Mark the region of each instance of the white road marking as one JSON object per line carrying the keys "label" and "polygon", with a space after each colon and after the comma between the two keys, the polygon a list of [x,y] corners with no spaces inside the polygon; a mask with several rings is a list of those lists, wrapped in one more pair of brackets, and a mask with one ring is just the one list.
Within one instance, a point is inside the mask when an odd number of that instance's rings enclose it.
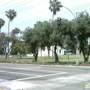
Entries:
{"label": "white road marking", "polygon": [[90,88],[90,83],[87,84],[86,82],[86,88]]}
{"label": "white road marking", "polygon": [[69,81],[67,82],[71,81],[70,82],[72,81],[73,83],[76,79],[76,81],[81,81],[79,82],[83,81],[87,81],[90,80],[90,73],[85,73],[87,74],[78,74],[70,76],[62,77],[53,79],[49,79],[49,81],[57,81],[64,82]]}
{"label": "white road marking", "polygon": [[40,75],[33,77],[24,78],[13,80],[14,81],[20,81],[30,79],[43,77],[51,76],[63,74],[66,74],[68,72],[59,72],[61,73],[52,74],[44,75]]}
{"label": "white road marking", "polygon": [[34,75],[35,77],[35,74],[31,74],[19,73],[15,72],[5,71],[0,70],[0,72],[10,73],[15,74],[26,75]]}
{"label": "white road marking", "polygon": [[[90,73],[86,73],[84,74],[78,74],[70,76],[55,78],[56,79],[51,79],[43,81],[37,81],[31,82],[33,81],[26,82],[28,81],[24,82],[26,81],[17,81],[21,79],[19,79],[11,81],[7,81],[0,83],[1,87],[6,87],[11,89],[9,90],[25,90],[23,89],[27,90],[31,90],[35,89],[38,90],[36,89],[41,90],[50,90],[54,88],[58,88],[59,86],[59,88],[65,86],[69,85],[67,86],[71,85],[70,86],[71,88],[72,86],[71,87],[72,84],[81,83],[82,83],[82,85],[78,87],[81,88],[82,88],[83,84],[83,82],[85,82],[89,80],[90,80]],[[24,79],[26,78],[24,78],[20,80],[24,80],[28,79],[41,77],[50,76],[61,74],[65,74],[67,72],[60,72],[62,73],[51,74],[40,76],[35,77],[31,77]],[[89,88],[90,83],[89,85],[88,83],[86,88]]]}
{"label": "white road marking", "polygon": [[[5,81],[5,82],[0,83],[0,87],[6,87],[6,89],[5,90],[24,90],[25,89],[26,90],[26,88],[31,88],[31,87],[35,87],[35,85],[30,83],[21,82],[19,81],[19,82]],[[2,90],[4,90],[3,88]],[[0,90],[1,90],[1,89]]]}
{"label": "white road marking", "polygon": [[23,68],[11,67],[1,67],[0,65],[0,68],[9,69],[13,70],[11,69],[20,70],[33,71],[38,71],[43,72],[54,73],[58,73],[59,71],[47,70],[40,69],[40,67],[38,68],[39,67],[35,68],[31,67],[33,68],[30,68],[26,67],[28,68]]}
{"label": "white road marking", "polygon": [[[0,68],[11,69],[23,70],[30,70],[30,68],[26,67],[28,68],[23,68],[17,67],[19,68],[15,67],[4,67],[0,66]],[[38,68],[33,68],[32,66],[33,69],[31,70],[36,69],[41,69],[37,67]]]}
{"label": "white road marking", "polygon": [[[52,88],[59,87],[59,88],[65,86],[74,84],[78,83],[82,83],[82,85],[78,88],[82,88],[83,84],[83,82],[87,82],[85,81],[90,80],[90,73],[85,73],[87,74],[78,74],[70,76],[63,77],[52,79],[47,80],[43,81],[39,81],[39,84],[36,80],[33,84],[34,84],[38,87],[34,87],[37,89],[44,90],[51,90]],[[33,77],[28,78],[18,79],[16,81],[20,80],[24,80],[34,78],[43,77],[48,76],[52,76],[50,75],[45,75],[41,76]],[[56,73],[58,74],[51,74],[53,75],[57,75],[61,73]],[[89,84],[88,84],[86,88],[89,88]],[[62,74],[64,73],[63,71]],[[31,81],[30,83],[32,83]]]}

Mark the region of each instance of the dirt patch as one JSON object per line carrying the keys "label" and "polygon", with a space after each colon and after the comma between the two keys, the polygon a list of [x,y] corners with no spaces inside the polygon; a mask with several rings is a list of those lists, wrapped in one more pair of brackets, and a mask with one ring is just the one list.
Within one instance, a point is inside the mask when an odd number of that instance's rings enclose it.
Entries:
{"label": "dirt patch", "polygon": [[81,63],[83,64],[79,64],[82,66],[90,66],[90,63]]}

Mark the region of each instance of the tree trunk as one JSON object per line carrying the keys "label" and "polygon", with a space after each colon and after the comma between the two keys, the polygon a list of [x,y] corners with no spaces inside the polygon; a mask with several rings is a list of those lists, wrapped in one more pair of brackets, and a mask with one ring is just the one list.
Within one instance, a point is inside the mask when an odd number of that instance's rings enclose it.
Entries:
{"label": "tree trunk", "polygon": [[84,59],[84,63],[88,62],[88,57],[85,57]]}
{"label": "tree trunk", "polygon": [[68,53],[68,65],[69,63],[69,51]]}
{"label": "tree trunk", "polygon": [[20,52],[20,59],[22,59],[22,54]]}
{"label": "tree trunk", "polygon": [[38,50],[37,50],[34,55],[35,59],[35,63],[37,61],[38,55]]}
{"label": "tree trunk", "polygon": [[46,48],[48,49],[48,57],[50,57],[50,47]]}
{"label": "tree trunk", "polygon": [[5,54],[4,49],[0,48],[0,52],[3,54]]}
{"label": "tree trunk", "polygon": [[9,58],[8,57],[8,53],[5,54],[5,59]]}
{"label": "tree trunk", "polygon": [[89,58],[89,50],[87,51],[87,55],[84,59],[84,62],[88,62]]}
{"label": "tree trunk", "polygon": [[59,62],[57,52],[56,53],[57,46],[55,45],[54,49],[55,61],[55,62]]}
{"label": "tree trunk", "polygon": [[88,62],[89,56],[89,49],[86,54],[83,49],[82,53],[83,52],[84,59],[84,63]]}

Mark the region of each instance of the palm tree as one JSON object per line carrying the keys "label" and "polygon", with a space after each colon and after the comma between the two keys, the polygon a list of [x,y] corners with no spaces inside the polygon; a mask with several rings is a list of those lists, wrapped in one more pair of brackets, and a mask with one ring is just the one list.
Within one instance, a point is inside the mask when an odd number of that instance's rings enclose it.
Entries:
{"label": "palm tree", "polygon": [[[11,10],[5,12],[8,19],[9,19],[8,26],[8,37],[9,39],[9,34],[10,26],[10,22],[13,21],[13,20],[16,16],[17,13],[13,10],[9,9]],[[8,55],[9,53],[9,40],[8,42]]]}
{"label": "palm tree", "polygon": [[[50,9],[52,13],[53,11],[52,18],[52,22],[54,19],[54,14],[55,16],[57,12],[60,11],[61,6],[62,8],[61,2],[60,2],[57,0],[50,0],[50,5],[49,9]],[[55,45],[54,50],[54,52],[53,52],[55,56],[55,62],[58,62],[58,56],[56,51],[57,47],[57,45]],[[53,46],[52,47],[53,49]]]}
{"label": "palm tree", "polygon": [[10,24],[11,20],[12,22],[13,20],[16,16],[16,12],[15,11],[10,9],[10,10],[5,12],[7,17],[9,18],[8,27],[8,37],[9,35]]}
{"label": "palm tree", "polygon": [[20,33],[20,29],[18,28],[16,28],[12,30],[12,33],[16,34]]}
{"label": "palm tree", "polygon": [[4,20],[0,18],[0,32],[1,34],[1,30],[2,26],[6,23],[5,22]]}
{"label": "palm tree", "polygon": [[60,2],[57,0],[50,0],[50,5],[49,9],[51,10],[52,13],[53,11],[52,20],[54,19],[54,14],[55,16],[57,12],[60,11],[61,6],[62,8],[61,2]]}
{"label": "palm tree", "polygon": [[12,44],[14,44],[19,40],[18,37],[19,32],[20,34],[20,29],[18,28],[14,28],[16,29],[13,29],[11,34],[12,38],[12,40],[15,40],[14,42],[12,41]]}

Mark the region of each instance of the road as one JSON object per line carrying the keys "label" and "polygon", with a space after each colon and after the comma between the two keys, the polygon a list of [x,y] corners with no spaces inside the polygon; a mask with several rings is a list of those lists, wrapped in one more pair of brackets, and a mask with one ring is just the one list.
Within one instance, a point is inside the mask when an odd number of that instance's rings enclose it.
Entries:
{"label": "road", "polygon": [[[31,65],[27,64],[16,64],[4,63],[0,63],[0,90],[90,90],[90,67],[86,66],[87,67],[79,66],[66,66],[52,65],[48,66],[50,65],[35,65],[29,64]],[[83,86],[85,82],[86,84],[86,89],[83,89]]]}

